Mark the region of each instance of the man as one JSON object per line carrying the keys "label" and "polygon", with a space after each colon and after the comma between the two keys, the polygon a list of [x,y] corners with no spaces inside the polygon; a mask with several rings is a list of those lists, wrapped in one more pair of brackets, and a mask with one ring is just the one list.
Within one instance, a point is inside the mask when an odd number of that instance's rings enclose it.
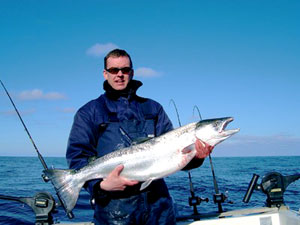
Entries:
{"label": "man", "polygon": [[[103,86],[105,91],[100,97],[89,102],[79,109],[75,116],[69,139],[66,156],[68,161],[69,167],[73,169],[78,169],[88,164],[89,161],[96,157],[100,157],[117,149],[130,146],[133,141],[142,138],[158,136],[173,129],[171,122],[160,104],[150,99],[143,98],[136,95],[136,91],[143,84],[139,81],[133,80],[134,72],[131,58],[127,52],[119,49],[115,49],[107,54],[104,60],[104,67],[103,74],[105,81]],[[105,179],[90,180],[85,186],[95,202],[94,207],[95,208],[94,219],[95,224],[176,224],[175,215],[172,201],[165,183],[163,179],[155,180],[143,191],[139,190],[141,184],[137,181],[127,179],[121,175],[124,165],[118,165]],[[196,157],[187,165],[186,170],[200,166],[207,155],[212,151],[212,147],[207,145],[198,139],[195,144],[197,151]]]}

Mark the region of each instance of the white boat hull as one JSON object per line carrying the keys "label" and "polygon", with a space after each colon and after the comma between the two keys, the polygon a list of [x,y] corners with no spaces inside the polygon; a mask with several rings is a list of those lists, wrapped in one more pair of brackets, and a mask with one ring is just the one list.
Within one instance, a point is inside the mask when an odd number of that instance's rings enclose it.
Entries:
{"label": "white boat hull", "polygon": [[193,225],[300,225],[300,213],[289,209],[285,206],[280,207],[282,208],[268,208],[246,209],[226,212],[221,214],[216,218],[206,219],[204,218],[199,221],[193,221],[181,222],[177,224],[184,225],[188,225],[186,224]]}

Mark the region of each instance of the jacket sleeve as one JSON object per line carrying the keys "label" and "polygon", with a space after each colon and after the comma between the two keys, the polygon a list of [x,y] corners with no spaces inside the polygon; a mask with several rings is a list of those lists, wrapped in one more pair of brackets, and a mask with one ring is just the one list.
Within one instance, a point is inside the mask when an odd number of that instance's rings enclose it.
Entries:
{"label": "jacket sleeve", "polygon": [[[82,108],[78,110],[75,116],[69,137],[66,154],[67,162],[70,169],[75,169],[77,170],[87,165],[90,158],[97,155],[96,151],[98,132],[98,127],[93,119],[94,117],[90,109]],[[86,183],[85,186],[90,194],[92,194],[93,187],[95,183],[99,182],[99,180],[93,180]]]}
{"label": "jacket sleeve", "polygon": [[194,169],[200,167],[203,163],[205,159],[203,158],[204,159],[200,158],[202,159],[196,158],[195,157],[181,170],[185,170],[183,171]]}

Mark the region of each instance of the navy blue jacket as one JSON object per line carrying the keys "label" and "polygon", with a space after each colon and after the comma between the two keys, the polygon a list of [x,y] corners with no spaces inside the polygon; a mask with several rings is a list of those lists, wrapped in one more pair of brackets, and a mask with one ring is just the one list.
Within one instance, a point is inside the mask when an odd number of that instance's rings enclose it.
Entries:
{"label": "navy blue jacket", "polygon": [[[79,169],[88,164],[89,160],[93,157],[98,157],[104,155],[99,148],[98,139],[105,124],[111,119],[112,115],[119,121],[125,121],[130,120],[143,121],[147,117],[152,118],[155,122],[155,128],[154,135],[158,136],[173,129],[172,124],[162,106],[154,100],[140,97],[136,95],[136,90],[143,84],[139,81],[133,80],[128,84],[128,88],[123,91],[114,91],[106,81],[104,83],[104,89],[106,92],[96,99],[89,102],[79,109],[75,115],[73,125],[70,134],[67,148],[66,157],[70,169]],[[88,182],[88,191],[93,195],[93,185],[95,185],[96,181]]]}

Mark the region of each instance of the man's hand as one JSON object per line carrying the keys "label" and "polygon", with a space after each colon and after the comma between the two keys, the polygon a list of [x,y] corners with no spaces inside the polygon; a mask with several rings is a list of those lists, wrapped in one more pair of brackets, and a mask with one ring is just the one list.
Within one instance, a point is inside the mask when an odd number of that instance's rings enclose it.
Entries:
{"label": "man's hand", "polygon": [[204,158],[208,156],[212,151],[214,147],[215,146],[208,145],[208,144],[204,142],[199,139],[197,139],[195,143],[196,153],[195,157],[198,158]]}
{"label": "man's hand", "polygon": [[140,182],[133,180],[129,180],[121,176],[120,175],[120,174],[124,168],[124,166],[123,165],[119,165],[100,183],[100,187],[102,190],[109,191],[123,191],[126,187],[127,186],[132,186]]}

